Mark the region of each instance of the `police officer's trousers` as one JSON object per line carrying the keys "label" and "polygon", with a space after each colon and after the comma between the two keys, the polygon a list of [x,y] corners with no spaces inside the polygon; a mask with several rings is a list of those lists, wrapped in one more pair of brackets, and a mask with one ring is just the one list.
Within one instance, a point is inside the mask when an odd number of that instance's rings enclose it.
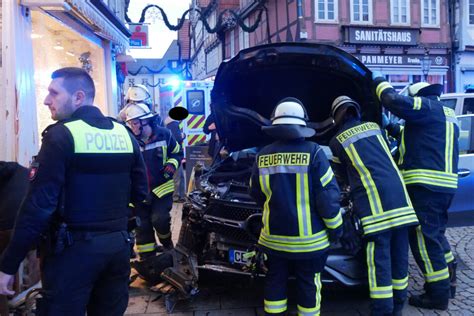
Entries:
{"label": "police officer's trousers", "polygon": [[136,214],[140,219],[140,225],[136,230],[136,236],[137,252],[142,258],[148,255],[156,253],[156,244],[155,231],[161,244],[166,248],[170,247],[172,245],[171,238],[171,218],[170,213],[173,202],[171,193],[161,198],[157,198],[154,194],[151,200],[151,205],[143,204],[137,207]]}
{"label": "police officer's trousers", "polygon": [[366,257],[369,288],[371,300],[371,315],[392,315],[393,312],[401,311],[406,300],[408,281],[408,229],[405,227],[388,231],[369,237],[365,240],[366,248]]}
{"label": "police officer's trousers", "polygon": [[322,253],[319,257],[302,260],[292,260],[272,255],[268,255],[268,259],[266,263],[268,270],[265,278],[264,293],[264,305],[265,315],[285,315],[287,310],[287,283],[290,271],[293,272],[296,278],[297,305],[298,315],[312,316],[320,314],[321,294],[322,283],[321,282],[321,276],[327,257],[327,253]]}
{"label": "police officer's trousers", "polygon": [[410,244],[413,255],[425,278],[425,288],[427,292],[433,299],[446,301],[450,295],[449,286],[449,275],[447,263],[454,261],[454,257],[452,253],[448,242],[445,235],[448,218],[447,212],[454,194],[450,194],[432,191],[420,186],[414,186],[407,186],[408,192],[420,223],[420,225],[410,229]]}
{"label": "police officer's trousers", "polygon": [[42,297],[37,304],[37,315],[44,316],[82,316],[86,314],[90,316],[116,316],[123,315],[128,305],[128,285],[130,273],[130,239],[127,231],[92,235],[89,239],[75,240],[72,246],[66,247],[61,253],[46,255],[42,262],[42,282],[43,288]]}

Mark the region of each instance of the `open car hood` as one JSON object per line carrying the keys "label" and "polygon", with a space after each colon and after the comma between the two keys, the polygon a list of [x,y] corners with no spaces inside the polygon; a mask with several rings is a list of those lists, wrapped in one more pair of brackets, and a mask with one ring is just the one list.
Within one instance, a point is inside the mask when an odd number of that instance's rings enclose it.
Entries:
{"label": "open car hood", "polygon": [[232,59],[221,64],[216,76],[212,93],[211,107],[216,119],[216,125],[220,138],[231,151],[270,144],[274,140],[261,131],[261,127],[271,125],[270,116],[278,101],[285,97],[295,97],[301,100],[306,107],[310,121],[309,126],[315,128],[317,133],[310,139],[321,144],[327,144],[335,132],[330,113],[332,101],[340,95],[347,95],[358,101],[361,106],[363,120],[380,122],[380,107],[371,88],[371,72],[355,57],[339,49],[327,45],[307,43],[280,43],[253,47],[242,51]]}

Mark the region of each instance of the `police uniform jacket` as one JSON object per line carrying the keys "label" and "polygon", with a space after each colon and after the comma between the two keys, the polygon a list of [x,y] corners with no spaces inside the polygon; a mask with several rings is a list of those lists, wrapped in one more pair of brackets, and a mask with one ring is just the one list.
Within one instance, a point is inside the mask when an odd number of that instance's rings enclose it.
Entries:
{"label": "police uniform jacket", "polygon": [[148,141],[140,146],[145,161],[147,172],[149,188],[158,198],[171,194],[174,190],[174,185],[173,178],[166,178],[162,169],[168,164],[170,164],[177,170],[183,155],[180,146],[172,135],[170,130],[159,126],[154,126],[153,129],[152,135]]}
{"label": "police uniform jacket", "polygon": [[137,142],[124,126],[103,115],[96,106],[82,106],[75,111],[70,119],[58,122],[46,128],[42,135],[42,146],[30,169],[30,186],[16,222],[13,236],[0,267],[1,271],[10,274],[14,274],[28,251],[38,242],[40,235],[46,233],[54,217],[58,215],[59,204],[63,204],[61,220],[65,222],[71,231],[119,231],[127,229],[128,213],[128,203],[143,201],[146,196],[147,188],[145,166]]}
{"label": "police uniform jacket", "polygon": [[375,122],[363,122],[354,119],[344,123],[330,142],[330,147],[334,155],[332,159],[334,163],[336,173],[342,172],[346,173],[351,190],[351,196],[356,214],[360,219],[366,236],[383,232],[395,228],[417,224],[418,222],[400,173],[393,160],[380,128]]}
{"label": "police uniform jacket", "polygon": [[258,242],[266,251],[275,255],[290,258],[308,258],[316,256],[329,247],[327,229],[335,230],[342,229],[342,220],[339,204],[339,189],[335,180],[333,172],[325,155],[321,148],[315,143],[300,139],[288,141],[278,141],[263,148],[258,155],[252,172],[250,193],[263,208],[262,220],[263,226]]}
{"label": "police uniform jacket", "polygon": [[436,192],[454,193],[457,187],[458,176],[457,175],[459,150],[458,145],[459,130],[458,123],[453,110],[445,105],[435,97],[411,97],[399,95],[388,82],[384,81],[382,77],[375,80],[376,93],[383,105],[396,115],[405,120],[405,125],[401,132],[401,137],[397,162],[403,176],[406,185],[420,185]]}

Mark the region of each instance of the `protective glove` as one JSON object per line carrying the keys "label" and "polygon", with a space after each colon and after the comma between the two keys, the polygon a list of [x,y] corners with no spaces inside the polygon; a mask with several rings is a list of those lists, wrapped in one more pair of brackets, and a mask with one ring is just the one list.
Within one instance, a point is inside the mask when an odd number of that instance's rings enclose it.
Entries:
{"label": "protective glove", "polygon": [[382,112],[382,126],[380,127],[385,128],[390,124],[390,121],[388,117],[385,113]]}
{"label": "protective glove", "polygon": [[176,170],[174,166],[175,165],[170,164],[166,164],[164,168],[162,170],[164,177],[168,179],[173,177],[174,174]]}
{"label": "protective glove", "polygon": [[355,254],[360,250],[361,244],[360,236],[357,232],[350,214],[344,218],[343,225],[343,234],[340,240],[341,244],[345,250],[351,254]]}
{"label": "protective glove", "polygon": [[343,231],[341,227],[340,227],[336,229],[327,229],[329,239],[330,243],[334,244],[338,243],[340,239],[343,235]]}
{"label": "protective glove", "polygon": [[385,77],[380,71],[372,71],[372,78],[373,80],[380,77],[386,78]]}

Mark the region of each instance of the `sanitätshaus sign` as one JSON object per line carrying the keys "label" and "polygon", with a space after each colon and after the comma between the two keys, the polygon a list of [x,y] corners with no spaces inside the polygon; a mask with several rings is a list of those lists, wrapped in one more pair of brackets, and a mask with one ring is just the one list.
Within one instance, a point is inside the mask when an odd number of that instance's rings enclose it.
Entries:
{"label": "sanit\u00e4tshaus sign", "polygon": [[384,28],[353,27],[352,27],[346,27],[346,42],[354,44],[373,44],[396,45],[417,45],[419,38],[419,30],[417,29]]}

